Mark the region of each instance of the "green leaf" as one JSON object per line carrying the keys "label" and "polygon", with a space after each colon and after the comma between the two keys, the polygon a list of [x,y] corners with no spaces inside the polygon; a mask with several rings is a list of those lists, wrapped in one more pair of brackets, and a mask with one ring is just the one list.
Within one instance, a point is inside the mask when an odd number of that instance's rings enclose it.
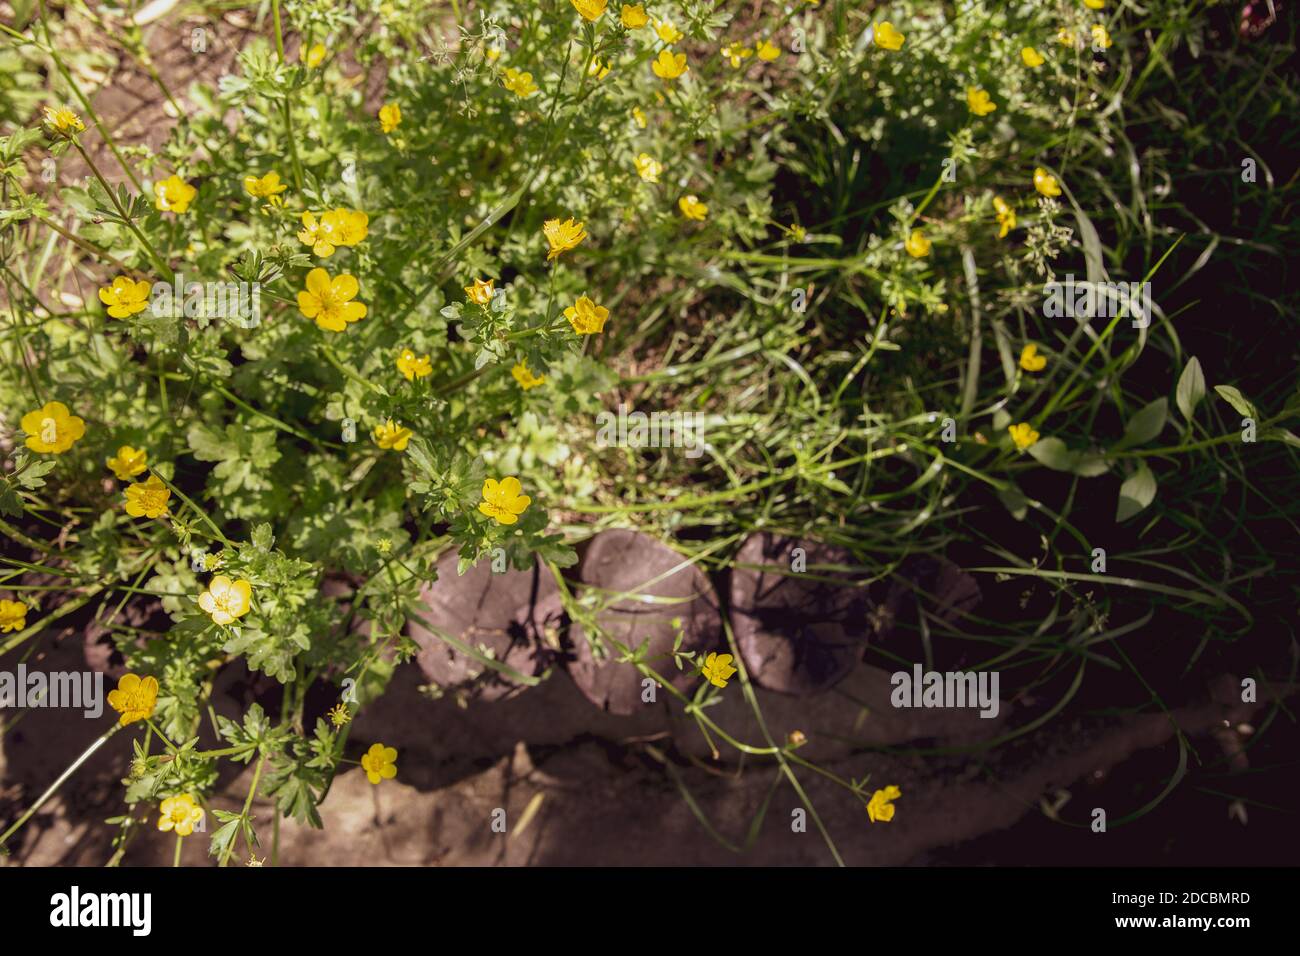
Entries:
{"label": "green leaf", "polygon": [[1116,516],[1116,522],[1123,522],[1137,514],[1151,504],[1156,494],[1157,484],[1155,477],[1144,461],[1134,473],[1123,483],[1120,490]]}
{"label": "green leaf", "polygon": [[1028,448],[1029,454],[1046,467],[1059,471],[1068,472],[1073,471],[1078,459],[1077,453],[1070,451],[1061,439],[1053,437],[1042,439]]}
{"label": "green leaf", "polygon": [[1214,390],[1242,416],[1258,420],[1258,416],[1255,408],[1252,403],[1247,400],[1238,389],[1232,386],[1216,385]]}
{"label": "green leaf", "polygon": [[1176,386],[1176,404],[1184,419],[1190,423],[1195,409],[1206,394],[1206,383],[1199,360],[1194,356],[1188,360]]}
{"label": "green leaf", "polygon": [[1015,485],[1009,485],[1004,489],[999,490],[997,494],[999,499],[1014,519],[1020,521],[1025,518],[1028,508],[1028,500],[1021,490]]}
{"label": "green leaf", "polygon": [[1168,414],[1168,400],[1162,397],[1140,409],[1128,422],[1124,435],[1115,446],[1116,450],[1142,444],[1156,437],[1164,427]]}
{"label": "green leaf", "polygon": [[1285,429],[1275,427],[1264,429],[1259,435],[1260,440],[1269,441],[1280,441],[1293,447],[1300,448],[1300,438],[1290,431]]}

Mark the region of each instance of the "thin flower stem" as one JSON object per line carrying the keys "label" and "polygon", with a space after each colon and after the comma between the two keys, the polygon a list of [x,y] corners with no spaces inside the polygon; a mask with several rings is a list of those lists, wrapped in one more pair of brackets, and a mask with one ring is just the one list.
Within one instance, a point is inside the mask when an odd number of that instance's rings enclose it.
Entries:
{"label": "thin flower stem", "polygon": [[80,143],[73,139],[73,145],[85,161],[103,188],[123,222],[136,238],[149,258],[169,282],[175,278],[172,271],[161,258],[121,205],[115,192],[107,182]]}

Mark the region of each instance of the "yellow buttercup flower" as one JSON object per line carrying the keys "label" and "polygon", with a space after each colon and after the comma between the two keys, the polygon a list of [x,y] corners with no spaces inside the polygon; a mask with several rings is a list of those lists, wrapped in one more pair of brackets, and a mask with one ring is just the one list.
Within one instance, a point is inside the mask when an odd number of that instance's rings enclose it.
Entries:
{"label": "yellow buttercup flower", "polygon": [[608,0],[570,0],[571,4],[585,20],[593,22],[600,18],[606,11]]}
{"label": "yellow buttercup flower", "polygon": [[351,274],[343,274],[332,279],[324,268],[314,268],[306,276],[306,289],[298,292],[297,299],[300,312],[306,317],[314,320],[321,329],[334,332],[343,332],[348,324],[358,321],[368,313],[365,303],[352,301],[359,292],[358,281]]}
{"label": "yellow buttercup flower", "polygon": [[997,106],[992,100],[988,92],[980,88],[968,87],[966,93],[966,97],[969,111],[978,116],[984,116],[996,110]]}
{"label": "yellow buttercup flower", "polygon": [[338,245],[342,245],[335,233],[339,224],[338,218],[323,212],[319,220],[312,212],[304,211],[301,215],[302,229],[296,234],[299,241],[312,247],[313,254],[321,258],[331,257]]}
{"label": "yellow buttercup flower", "polygon": [[381,129],[384,134],[390,134],[402,123],[402,114],[400,106],[394,103],[382,105],[378,113]]}
{"label": "yellow buttercup flower", "polygon": [[522,494],[522,485],[516,477],[508,477],[498,481],[490,478],[485,480],[482,490],[482,500],[477,507],[480,512],[503,525],[517,524],[518,518],[531,504],[531,497]]}
{"label": "yellow buttercup flower", "polygon": [[1058,180],[1041,167],[1036,167],[1033,176],[1033,183],[1036,190],[1041,194],[1047,197],[1057,197],[1062,194]]}
{"label": "yellow buttercup flower", "polygon": [[634,160],[637,173],[642,180],[651,183],[658,183],[660,174],[664,171],[662,164],[646,153],[640,153]]}
{"label": "yellow buttercup flower", "polygon": [[178,796],[166,798],[160,804],[160,816],[156,827],[162,832],[174,832],[179,837],[190,836],[204,817],[204,811],[196,805],[193,798],[186,793]]}
{"label": "yellow buttercup flower", "polygon": [[933,243],[928,239],[920,229],[913,229],[904,243],[905,251],[914,258],[921,258],[929,255]]}
{"label": "yellow buttercup flower", "polygon": [[84,131],[86,127],[78,115],[69,106],[54,107],[46,105],[43,109],[46,124],[56,131],[66,135]]}
{"label": "yellow buttercup flower", "polygon": [[507,68],[502,82],[504,87],[509,91],[514,93],[521,98],[527,98],[537,91],[538,87],[533,80],[533,75],[529,72],[522,71],[512,68]]}
{"label": "yellow buttercup flower", "polygon": [[1106,0],[1083,0],[1085,6],[1090,9],[1098,11],[1104,9]]}
{"label": "yellow buttercup flower", "polygon": [[639,29],[645,26],[649,20],[643,4],[630,5],[623,3],[619,20],[626,29]]}
{"label": "yellow buttercup flower", "polygon": [[142,449],[137,450],[127,444],[119,448],[116,456],[106,459],[106,464],[120,481],[126,481],[137,475],[141,474],[146,470],[147,452]]}
{"label": "yellow buttercup flower", "polygon": [[151,474],[147,481],[129,485],[125,490],[125,509],[128,515],[136,517],[158,518],[168,513],[168,500],[172,492],[156,474]]}
{"label": "yellow buttercup flower", "polygon": [[691,193],[680,198],[678,204],[683,216],[693,221],[702,221],[706,218],[708,211],[708,206]]}
{"label": "yellow buttercup flower", "polygon": [[633,118],[638,127],[643,130],[647,128],[647,118],[644,112],[638,107],[634,107],[632,111]]}
{"label": "yellow buttercup flower", "polygon": [[22,601],[0,600],[0,633],[20,630],[26,627],[26,616],[28,608]]}
{"label": "yellow buttercup flower", "polygon": [[1094,48],[1102,50],[1108,49],[1112,45],[1112,41],[1105,26],[1101,24],[1094,24],[1091,28],[1091,34]]}
{"label": "yellow buttercup flower", "polygon": [[993,201],[996,217],[999,227],[998,238],[1005,238],[1009,231],[1016,226],[1017,220],[1014,209],[1000,197],[995,196]]}
{"label": "yellow buttercup flower", "polygon": [[318,68],[327,55],[327,49],[323,43],[317,43],[310,48],[306,53],[304,60],[305,65],[311,69]]}
{"label": "yellow buttercup flower", "polygon": [[154,184],[155,206],[159,211],[169,211],[179,214],[186,213],[198,190],[175,174]]}
{"label": "yellow buttercup flower", "polygon": [[729,654],[709,653],[702,668],[703,675],[711,684],[720,688],[725,687],[730,677],[737,673],[737,668],[732,664],[733,656]]}
{"label": "yellow buttercup flower", "polygon": [[1008,430],[1017,449],[1023,451],[1037,442],[1041,435],[1026,422],[1009,426]]}
{"label": "yellow buttercup flower", "polygon": [[661,42],[668,44],[672,44],[677,42],[682,39],[683,35],[670,21],[659,20],[655,24],[654,29]]}
{"label": "yellow buttercup flower", "polygon": [[463,288],[469,300],[481,306],[487,306],[491,301],[494,295],[493,280],[486,280],[475,278],[473,285]]}
{"label": "yellow buttercup flower", "polygon": [[780,47],[765,39],[757,46],[756,53],[759,59],[766,62],[770,62],[775,60],[780,56],[781,52]]}
{"label": "yellow buttercup flower", "polygon": [[101,302],[108,307],[108,314],[115,318],[125,318],[145,310],[148,306],[148,301],[152,287],[150,283],[144,280],[136,281],[127,276],[119,275],[113,281],[111,285],[98,290],[98,295]]}
{"label": "yellow buttercup flower", "polygon": [[666,48],[661,50],[657,58],[651,65],[653,74],[666,81],[678,78],[688,71],[685,54],[674,54],[670,49]]}
{"label": "yellow buttercup flower", "polygon": [[198,597],[198,604],[202,610],[210,615],[215,624],[226,626],[247,613],[251,606],[251,583],[245,579],[234,580],[224,575],[217,575],[211,579],[207,590]]}
{"label": "yellow buttercup flower", "polygon": [[609,73],[611,69],[607,61],[603,61],[595,57],[588,67],[587,71],[589,76],[594,76],[598,81],[604,79]]}
{"label": "yellow buttercup flower", "polygon": [[416,378],[428,377],[432,372],[430,355],[416,356],[413,350],[408,348],[401,351],[396,361],[396,367],[407,381],[412,381]]}
{"label": "yellow buttercup flower", "polygon": [[1072,47],[1075,43],[1075,36],[1072,31],[1065,27],[1061,27],[1058,31],[1056,39],[1059,44]]}
{"label": "yellow buttercup flower", "polygon": [[874,28],[874,41],[876,45],[890,51],[899,51],[905,43],[905,37],[889,21],[883,21]]}
{"label": "yellow buttercup flower", "polygon": [[893,784],[881,790],[875,790],[867,806],[868,817],[871,822],[889,822],[894,818],[895,808],[892,801],[901,797],[901,789]]}
{"label": "yellow buttercup flower", "polygon": [[397,772],[395,762],[398,756],[398,752],[395,748],[387,747],[381,743],[374,743],[362,757],[360,761],[370,783],[377,785],[384,779],[391,779],[395,777]]}
{"label": "yellow buttercup flower", "polygon": [[1045,61],[1043,56],[1032,46],[1027,46],[1022,48],[1021,53],[1022,60],[1027,67],[1035,69],[1043,65]]}
{"label": "yellow buttercup flower", "polygon": [[116,689],[108,692],[107,701],[110,707],[120,713],[119,725],[123,726],[150,718],[154,711],[159,690],[158,680],[151,676],[141,677],[129,672],[120,678]]}
{"label": "yellow buttercup flower", "polygon": [[288,188],[286,184],[282,183],[278,172],[272,170],[261,177],[250,175],[243,178],[243,187],[250,195],[256,198],[269,198],[277,196]]}
{"label": "yellow buttercup flower", "polygon": [[1020,367],[1026,371],[1031,372],[1041,371],[1045,368],[1047,361],[1045,356],[1039,354],[1037,344],[1029,343],[1023,347],[1019,360]]}
{"label": "yellow buttercup flower", "polygon": [[368,235],[368,214],[360,210],[337,208],[324,215],[333,244],[351,247],[361,243]]}
{"label": "yellow buttercup flower", "polygon": [[579,297],[574,305],[565,309],[564,314],[577,334],[588,335],[602,332],[609,315],[608,309],[598,305],[584,294]]}
{"label": "yellow buttercup flower", "polygon": [[528,367],[526,362],[519,362],[512,367],[511,372],[513,377],[523,390],[527,391],[544,383],[546,377],[534,375]]}
{"label": "yellow buttercup flower", "polygon": [[397,425],[391,418],[383,424],[375,427],[372,432],[372,436],[379,447],[384,450],[405,451],[413,434],[411,429]]}
{"label": "yellow buttercup flower", "polygon": [[721,47],[721,55],[728,60],[733,69],[739,69],[745,59],[749,58],[754,53],[753,49],[736,44],[729,44]]}
{"label": "yellow buttercup flower", "polygon": [[547,257],[548,261],[554,259],[566,251],[570,251],[578,246],[587,236],[583,223],[570,218],[562,222],[558,219],[546,220],[543,225],[543,231],[550,247]]}
{"label": "yellow buttercup flower", "polygon": [[20,422],[22,430],[27,433],[25,444],[28,449],[40,453],[62,454],[85,435],[85,420],[71,414],[68,408],[61,401],[48,402],[40,409],[25,414]]}

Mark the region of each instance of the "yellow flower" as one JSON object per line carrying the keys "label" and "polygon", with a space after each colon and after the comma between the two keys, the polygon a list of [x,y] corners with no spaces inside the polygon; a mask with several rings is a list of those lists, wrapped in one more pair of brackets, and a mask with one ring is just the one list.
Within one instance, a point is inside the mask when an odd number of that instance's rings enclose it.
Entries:
{"label": "yellow flower", "polygon": [[1026,371],[1037,372],[1044,369],[1047,361],[1045,356],[1039,354],[1036,344],[1031,343],[1024,345],[1019,361],[1020,367]]}
{"label": "yellow flower", "polygon": [[116,688],[107,694],[107,701],[110,707],[120,713],[119,725],[123,726],[152,717],[159,689],[158,681],[152,676],[141,678],[134,674],[128,673],[121,677]]}
{"label": "yellow flower", "polygon": [[366,773],[370,783],[376,785],[380,783],[382,779],[391,779],[395,777],[397,772],[395,762],[398,756],[398,751],[394,748],[385,746],[381,743],[374,743],[361,758],[361,764]]}
{"label": "yellow flower", "polygon": [[577,247],[587,236],[583,224],[570,218],[562,223],[559,219],[548,220],[543,223],[543,232],[548,241],[550,248],[546,259],[551,260],[560,255]]}
{"label": "yellow flower", "polygon": [[154,184],[155,204],[156,208],[161,211],[171,211],[177,214],[186,213],[198,190],[174,174],[166,179]]}
{"label": "yellow flower", "polygon": [[669,48],[661,50],[656,60],[651,64],[653,73],[665,81],[676,79],[689,70],[685,54],[674,54]]}
{"label": "yellow flower", "polygon": [[126,481],[146,471],[147,452],[142,449],[137,450],[127,444],[119,448],[116,457],[106,459],[106,463],[120,481]]}
{"label": "yellow flower", "polygon": [[1036,190],[1041,194],[1048,197],[1056,197],[1061,195],[1061,191],[1057,178],[1040,167],[1036,167],[1033,176],[1033,183]]}
{"label": "yellow flower", "polygon": [[270,198],[278,195],[287,189],[287,184],[282,183],[278,172],[270,171],[260,178],[251,174],[243,178],[243,187],[250,195],[256,198]]}
{"label": "yellow flower", "polygon": [[1105,26],[1101,24],[1096,24],[1091,27],[1091,32],[1094,48],[1102,50],[1108,49],[1112,45],[1112,41]]}
{"label": "yellow flower", "polygon": [[108,307],[108,314],[115,318],[124,318],[138,313],[148,308],[148,300],[152,287],[150,283],[144,280],[135,281],[125,275],[118,275],[110,285],[99,289],[98,295],[102,303]]}
{"label": "yellow flower", "polygon": [[647,118],[644,112],[638,107],[634,107],[632,111],[633,118],[638,127],[643,130],[647,128]]}
{"label": "yellow flower", "polygon": [[683,35],[670,21],[661,20],[657,20],[654,27],[656,34],[661,41],[667,44],[672,44],[682,39]]}
{"label": "yellow flower", "polygon": [[969,111],[978,116],[984,116],[996,110],[997,106],[991,99],[987,91],[974,87],[968,87],[966,93],[967,102]]}
{"label": "yellow flower", "polygon": [[396,366],[400,373],[409,381],[430,375],[432,371],[430,355],[426,354],[418,357],[410,348],[401,351],[396,361]]}
{"label": "yellow flower", "polygon": [[469,300],[481,306],[487,306],[491,301],[494,295],[493,280],[485,280],[476,278],[472,286],[463,287]]}
{"label": "yellow flower", "polygon": [[890,51],[899,51],[905,43],[905,36],[896,30],[894,26],[888,21],[883,21],[876,26],[874,33],[874,41],[876,45]]}
{"label": "yellow flower", "polygon": [[867,806],[867,810],[870,822],[888,822],[893,819],[895,811],[892,801],[901,797],[901,789],[893,784],[881,790],[875,790]]}
{"label": "yellow flower", "polygon": [[503,525],[515,524],[531,502],[531,497],[521,494],[522,486],[516,477],[507,477],[499,482],[493,478],[486,479],[482,489],[482,500],[477,507],[480,512]]}
{"label": "yellow flower", "polygon": [[732,68],[736,69],[740,68],[744,60],[753,55],[753,49],[735,44],[729,44],[721,47],[721,55],[728,60]]}
{"label": "yellow flower", "polygon": [[125,509],[128,515],[136,517],[158,518],[168,513],[167,503],[171,493],[169,489],[156,474],[151,474],[147,481],[129,485],[125,490]]}
{"label": "yellow flower", "polygon": [[732,665],[733,656],[729,654],[709,653],[702,668],[703,675],[712,685],[722,688],[726,686],[728,679],[737,672],[737,668]]}
{"label": "yellow flower", "polygon": [[207,590],[199,596],[198,603],[201,609],[210,615],[214,623],[223,626],[228,625],[249,611],[251,604],[251,584],[247,579],[232,580],[226,575],[217,575],[211,579]]}
{"label": "yellow flower", "polygon": [[339,703],[326,713],[335,728],[340,728],[350,721],[351,715],[348,709],[344,704]]}
{"label": "yellow flower", "polygon": [[297,299],[300,312],[306,317],[314,320],[321,329],[336,332],[344,331],[348,323],[356,322],[367,314],[367,308],[364,303],[351,301],[359,293],[358,281],[351,274],[343,274],[332,279],[324,268],[314,268],[306,276],[306,289],[298,292]]}
{"label": "yellow flower", "polygon": [[66,135],[84,131],[86,127],[78,115],[69,106],[54,107],[46,105],[43,109],[46,124],[58,132]]}
{"label": "yellow flower", "polygon": [[27,413],[21,420],[22,430],[28,434],[25,443],[28,449],[40,453],[62,454],[86,434],[84,420],[71,414],[66,405],[57,401],[48,402],[40,409]]}
{"label": "yellow flower", "polygon": [[319,67],[327,55],[327,49],[323,43],[317,43],[307,50],[304,59],[305,64],[308,68],[313,69]]}
{"label": "yellow flower", "polygon": [[663,165],[646,153],[640,153],[634,161],[637,172],[641,179],[650,183],[659,183],[659,176],[663,171]]}
{"label": "yellow flower", "polygon": [[756,52],[759,59],[763,61],[770,62],[775,60],[781,55],[781,49],[770,41],[765,39],[758,46]]}
{"label": "yellow flower", "polygon": [[649,20],[643,4],[630,5],[622,4],[620,19],[623,26],[628,29],[639,29],[645,26]]}
{"label": "yellow flower", "polygon": [[791,238],[795,242],[803,242],[807,234],[805,228],[796,223],[788,227],[787,231]]}
{"label": "yellow flower", "polygon": [[534,375],[528,367],[526,362],[519,362],[512,367],[511,374],[523,390],[527,391],[544,383],[546,377]]}
{"label": "yellow flower", "polygon": [[196,827],[204,818],[204,811],[196,805],[193,798],[188,793],[164,799],[160,806],[160,817],[157,823],[158,830],[165,832],[175,832],[178,837],[185,837],[191,835]]}
{"label": "yellow flower", "polygon": [[680,198],[678,204],[683,216],[691,220],[702,221],[706,218],[708,211],[708,206],[691,193]]}
{"label": "yellow flower", "polygon": [[1102,10],[1105,6],[1105,0],[1083,0],[1085,6],[1092,10]]}
{"label": "yellow flower", "polygon": [[993,201],[996,217],[999,227],[998,238],[1005,238],[1009,231],[1016,226],[1017,220],[1014,209],[1000,197],[995,196]]}
{"label": "yellow flower", "polygon": [[909,255],[915,258],[921,258],[929,255],[933,243],[924,236],[923,230],[913,229],[904,243],[904,248]]}
{"label": "yellow flower", "polygon": [[589,64],[587,71],[589,76],[594,76],[599,81],[604,79],[610,72],[611,68],[608,62],[596,58]]}
{"label": "yellow flower", "polygon": [[334,245],[354,246],[365,240],[368,234],[368,214],[360,210],[337,208],[324,215],[324,220],[328,225],[328,232]]}
{"label": "yellow flower", "polygon": [[378,117],[380,121],[381,129],[384,134],[389,134],[395,130],[402,122],[402,114],[399,104],[391,103],[381,107],[378,113]]}
{"label": "yellow flower", "polygon": [[564,314],[571,324],[577,334],[586,335],[600,333],[609,315],[608,309],[597,305],[588,296],[584,295],[578,298],[574,306],[570,306],[564,310]]}
{"label": "yellow flower", "polygon": [[606,11],[608,0],[570,0],[571,4],[580,14],[585,20],[593,22],[601,17]]}
{"label": "yellow flower", "polygon": [[0,633],[24,629],[26,625],[26,616],[28,609],[24,603],[20,601],[0,600]]}
{"label": "yellow flower", "polygon": [[304,211],[301,216],[302,229],[296,234],[299,241],[312,247],[313,254],[325,259],[333,254],[337,245],[341,245],[334,233],[338,224],[337,217],[332,217],[327,213],[322,213],[320,220],[312,212]]}
{"label": "yellow flower", "polygon": [[1017,449],[1022,451],[1028,448],[1038,441],[1040,436],[1027,422],[1009,426],[1008,430]]}
{"label": "yellow flower", "polygon": [[1022,48],[1021,53],[1022,60],[1027,67],[1035,69],[1043,65],[1045,61],[1042,55],[1032,46],[1027,46]]}
{"label": "yellow flower", "polygon": [[400,452],[406,450],[413,433],[411,429],[396,424],[392,419],[388,419],[384,424],[375,427],[371,433],[378,447],[385,450],[392,450]]}
{"label": "yellow flower", "polygon": [[1073,46],[1075,42],[1075,36],[1072,31],[1065,27],[1061,27],[1058,31],[1056,39],[1059,44],[1067,46]]}
{"label": "yellow flower", "polygon": [[539,89],[533,81],[533,75],[529,72],[520,71],[513,68],[507,68],[503,82],[504,87],[521,98],[527,98]]}

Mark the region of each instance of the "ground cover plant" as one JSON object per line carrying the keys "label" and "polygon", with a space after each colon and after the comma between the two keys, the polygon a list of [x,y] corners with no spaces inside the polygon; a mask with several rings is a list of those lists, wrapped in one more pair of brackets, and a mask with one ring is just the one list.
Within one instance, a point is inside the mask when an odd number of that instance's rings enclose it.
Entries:
{"label": "ground cover plant", "polygon": [[[281,818],[315,826],[336,776],[357,766],[376,787],[403,775],[402,754],[383,739],[354,741],[352,723],[418,655],[429,697],[493,698],[568,679],[611,714],[665,705],[706,744],[704,756],[652,748],[706,837],[738,851],[753,845],[778,790],[803,806],[830,862],[849,862],[805,789],[812,778],[858,807],[866,834],[904,820],[911,791],[875,769],[879,754],[960,757],[985,770],[1045,727],[1175,711],[1224,674],[1258,714],[1207,744],[1175,730],[1171,760],[1150,768],[1110,805],[1109,826],[1137,824],[1188,790],[1222,811],[1273,813],[1295,729],[1285,701],[1295,682],[1295,295],[1288,282],[1295,232],[1294,18],[1194,0],[916,3],[574,0],[347,3],[274,1],[147,11],[134,6],[12,3],[0,40],[3,330],[0,335],[1,662],[32,664],[61,625],[95,630],[110,647],[117,686],[82,758],[0,815],[0,847],[21,847],[25,827],[101,745],[127,753],[113,862],[147,829],[175,835],[175,858],[199,830],[218,864],[277,858]],[[804,732],[768,733],[756,687],[809,697],[828,692],[862,661],[875,668],[997,673],[1015,719],[979,743],[877,746],[849,732],[850,772],[822,764]],[[152,143],[120,143],[97,103],[113,63],[144,71],[167,121]],[[718,819],[701,809],[679,768],[732,766],[772,783],[756,813]],[[480,640],[439,593],[461,579],[494,594],[503,644]],[[274,692],[233,718],[214,709],[216,675],[240,666]],[[202,76],[163,75],[149,41],[169,22]],[[230,764],[254,768],[241,805],[212,802]],[[223,70],[201,71],[227,41],[213,24],[234,13],[246,28]],[[1042,811],[1055,826],[1089,828],[1091,808],[1057,802]],[[720,715],[737,702],[757,718],[755,734]],[[25,718],[19,707],[3,711],[6,736]]]}

